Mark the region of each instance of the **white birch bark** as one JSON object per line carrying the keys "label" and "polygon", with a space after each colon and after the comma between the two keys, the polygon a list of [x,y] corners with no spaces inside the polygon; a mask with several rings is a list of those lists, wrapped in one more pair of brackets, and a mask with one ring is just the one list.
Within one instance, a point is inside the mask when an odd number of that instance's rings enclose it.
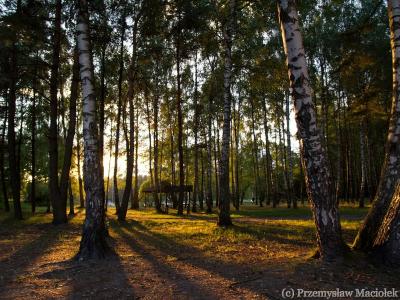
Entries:
{"label": "white birch bark", "polygon": [[372,206],[359,231],[353,245],[354,249],[362,250],[368,252],[372,247],[377,234],[391,201],[400,176],[400,108],[400,88],[399,84],[400,78],[400,0],[388,0],[388,10],[390,30],[390,36],[392,53],[393,77],[393,90],[391,116],[386,144],[386,152],[384,164],[382,168],[380,181],[378,187]]}
{"label": "white birch bark", "polygon": [[83,116],[84,161],[84,166],[83,171],[86,196],[86,214],[78,258],[81,260],[92,258],[100,258],[104,257],[107,246],[105,239],[104,204],[104,188],[99,153],[99,149],[98,126],[96,118],[96,102],[94,82],[94,78],[93,59],[91,49],[88,9],[86,0],[80,0],[78,9],[77,32],[81,84],[82,88],[83,106],[82,112]]}
{"label": "white birch bark", "polygon": [[301,152],[302,154],[308,195],[311,201],[314,218],[317,229],[317,238],[319,251],[319,255],[324,259],[335,259],[343,255],[345,247],[342,239],[339,215],[335,199],[335,195],[325,151],[322,146],[320,133],[317,127],[316,120],[316,115],[307,67],[302,37],[299,26],[298,14],[294,0],[278,0],[278,12],[287,64],[290,83],[291,95],[293,100]]}
{"label": "white birch bark", "polygon": [[[392,57],[393,67],[393,91],[392,118],[389,130],[388,143],[398,151],[400,134],[400,87],[399,83],[400,79],[400,0],[388,0],[388,10],[391,38]],[[396,181],[395,185],[397,186],[394,195],[386,214],[381,224],[374,243],[373,248],[377,254],[382,254],[385,264],[400,266],[400,186],[398,182],[398,177],[394,177]],[[399,159],[396,153],[386,153],[389,158],[389,162],[397,164]],[[391,171],[397,176],[398,170]]]}

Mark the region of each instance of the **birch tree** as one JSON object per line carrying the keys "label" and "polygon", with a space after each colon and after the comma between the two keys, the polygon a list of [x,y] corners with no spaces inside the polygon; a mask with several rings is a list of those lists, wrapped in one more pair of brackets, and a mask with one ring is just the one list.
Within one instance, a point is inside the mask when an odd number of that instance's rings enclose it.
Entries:
{"label": "birch tree", "polygon": [[303,164],[306,181],[307,192],[310,199],[317,231],[318,253],[323,260],[333,260],[342,256],[345,249],[345,245],[342,239],[339,214],[336,202],[334,190],[328,166],[328,162],[325,150],[322,146],[320,133],[316,123],[316,115],[313,100],[302,37],[299,25],[299,20],[295,2],[294,0],[278,0],[278,13],[290,83],[290,87],[297,124],[300,147],[301,154],[303,158]]}
{"label": "birch tree", "polygon": [[232,66],[232,43],[235,19],[236,0],[230,0],[229,5],[229,12],[223,31],[224,64],[223,100],[224,104],[223,105],[224,109],[223,114],[223,125],[222,146],[219,167],[219,180],[220,188],[218,223],[219,226],[228,226],[232,224],[230,213],[230,199],[229,176],[229,163],[231,124],[231,96]]}
{"label": "birch tree", "polygon": [[400,88],[399,84],[400,78],[400,0],[390,0],[388,3],[388,9],[392,55],[393,83],[393,93],[392,100],[391,115],[386,145],[386,150],[385,158],[381,173],[380,181],[378,187],[372,206],[359,231],[354,242],[353,247],[358,250],[367,251],[371,250],[378,232],[389,206],[399,179],[400,172],[399,168],[400,156]]}
{"label": "birch tree", "polygon": [[84,160],[84,184],[86,195],[86,213],[78,257],[79,260],[84,260],[92,258],[104,258],[108,248],[105,238],[104,188],[99,154],[98,127],[96,116],[96,100],[95,95],[93,59],[91,48],[88,5],[86,0],[80,0],[77,13],[77,32],[81,83],[82,89],[83,107],[82,111],[83,117]]}

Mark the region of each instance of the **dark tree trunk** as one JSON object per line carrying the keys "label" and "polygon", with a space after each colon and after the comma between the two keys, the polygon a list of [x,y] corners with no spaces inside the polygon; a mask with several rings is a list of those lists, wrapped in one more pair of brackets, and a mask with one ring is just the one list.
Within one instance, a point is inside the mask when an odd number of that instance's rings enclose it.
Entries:
{"label": "dark tree trunk", "polygon": [[69,214],[70,216],[74,216],[75,215],[74,206],[74,199],[72,191],[72,186],[71,177],[68,181],[69,185],[68,183],[69,199]]}
{"label": "dark tree trunk", "polygon": [[208,114],[207,119],[208,123],[207,130],[207,195],[206,202],[207,208],[206,212],[211,214],[212,210],[213,201],[212,186],[212,113],[211,115],[212,108],[212,99],[213,98],[209,97],[208,106]]}
{"label": "dark tree trunk", "polygon": [[1,178],[2,190],[4,206],[5,211],[8,212],[10,211],[10,207],[8,199],[7,181],[6,180],[4,157],[5,157],[5,147],[6,149],[5,142],[5,136],[7,124],[7,112],[6,110],[3,124],[1,137],[0,154],[0,174]]}
{"label": "dark tree trunk", "polygon": [[[176,43],[176,58],[177,80],[177,99],[176,103],[177,109],[178,133],[178,148],[179,170],[179,189],[178,204],[178,208],[177,215],[183,215],[184,189],[183,191],[185,181],[184,164],[183,141],[183,121],[181,91],[181,79],[180,66],[181,62],[180,43],[180,37],[178,36]],[[180,20],[180,14],[179,17]]]}
{"label": "dark tree trunk", "polygon": [[329,164],[321,140],[320,134],[316,124],[316,117],[315,108],[312,99],[312,92],[309,79],[303,44],[295,1],[291,0],[286,1],[278,0],[278,13],[280,22],[285,53],[287,57],[286,61],[289,74],[291,93],[294,106],[300,146],[303,158],[307,190],[312,206],[314,218],[317,229],[317,239],[319,250],[319,255],[325,260],[334,260],[343,256],[346,248],[341,235],[340,219],[329,169]]}
{"label": "dark tree trunk", "polygon": [[124,55],[124,47],[125,25],[125,16],[123,16],[122,19],[121,37],[120,44],[119,70],[118,79],[118,102],[117,121],[116,128],[115,149],[114,168],[113,177],[113,181],[114,187],[113,187],[115,207],[116,209],[116,215],[120,207],[119,195],[118,186],[118,170],[119,148],[120,128],[122,109],[122,91],[123,73],[124,61],[123,63]]}
{"label": "dark tree trunk", "polygon": [[263,102],[262,100],[263,114],[263,120],[265,139],[266,162],[266,176],[267,196],[266,194],[267,199],[266,200],[268,206],[273,200],[273,192],[272,179],[273,175],[272,164],[272,159],[270,151],[269,132],[268,122],[267,117],[266,100],[264,100]]}
{"label": "dark tree trunk", "polygon": [[76,140],[77,144],[76,148],[77,156],[77,166],[78,178],[79,194],[80,204],[80,208],[84,208],[85,207],[83,191],[83,182],[81,174],[81,145],[80,147],[81,141],[79,131],[79,127],[77,130],[77,138]]}
{"label": "dark tree trunk", "polygon": [[61,47],[61,13],[62,7],[61,0],[57,0],[55,13],[53,42],[52,49],[53,47],[50,84],[50,124],[48,136],[49,140],[49,189],[50,199],[53,209],[53,224],[61,224],[67,222],[66,203],[66,199],[61,197],[58,173],[58,126],[57,122],[58,114],[58,100],[57,98],[59,78],[60,53]]}
{"label": "dark tree trunk", "polygon": [[69,106],[69,119],[68,130],[65,142],[64,159],[60,182],[60,194],[61,202],[67,204],[69,182],[72,156],[73,152],[73,144],[76,126],[76,105],[78,96],[79,78],[79,54],[76,46],[74,53],[73,71],[71,85],[71,92]]}
{"label": "dark tree trunk", "polygon": [[138,189],[138,143],[139,117],[139,112],[138,107],[137,105],[136,111],[135,130],[135,173],[134,186],[133,205],[132,209],[139,209],[139,201],[138,194],[139,196]]}
{"label": "dark tree trunk", "polygon": [[193,128],[194,134],[194,181],[193,200],[192,211],[195,212],[197,211],[198,189],[199,181],[198,175],[199,175],[198,152],[198,126],[199,118],[198,95],[198,85],[197,58],[197,52],[196,50],[195,59],[195,80],[194,103],[194,130]]}
{"label": "dark tree trunk", "polygon": [[[20,175],[20,168],[17,157],[16,148],[15,125],[16,103],[16,96],[17,88],[16,86],[18,78],[17,61],[17,49],[16,42],[14,42],[11,57],[10,87],[9,91],[8,104],[8,148],[9,172],[12,194],[14,210],[14,217],[17,219],[22,219],[22,213],[20,199],[21,180]],[[17,12],[19,11],[20,7],[18,7]]]}
{"label": "dark tree trunk", "polygon": [[134,88],[135,82],[137,42],[137,34],[138,18],[135,18],[132,32],[133,36],[132,49],[133,47],[131,62],[129,69],[129,75],[128,91],[127,98],[129,106],[129,139],[127,136],[127,166],[125,186],[120,208],[118,211],[118,221],[125,221],[127,212],[128,205],[132,190],[133,167],[134,161],[135,134],[135,125],[134,102],[134,98],[135,92]]}

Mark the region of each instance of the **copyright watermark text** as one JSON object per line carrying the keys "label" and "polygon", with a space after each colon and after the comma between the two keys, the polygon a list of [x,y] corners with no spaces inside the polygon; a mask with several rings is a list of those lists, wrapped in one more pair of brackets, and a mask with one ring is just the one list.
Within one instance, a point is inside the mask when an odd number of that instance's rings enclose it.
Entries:
{"label": "copyright watermark text", "polygon": [[396,298],[396,299],[400,297],[400,291],[393,288],[392,289],[384,288],[378,289],[380,288],[371,289],[363,288],[351,290],[344,290],[337,288],[333,290],[307,290],[299,288],[296,289],[292,288],[285,288],[281,290],[281,295],[283,299],[293,299],[300,298],[298,299],[321,298],[329,299],[340,298],[376,298],[376,299],[380,298],[385,299]]}

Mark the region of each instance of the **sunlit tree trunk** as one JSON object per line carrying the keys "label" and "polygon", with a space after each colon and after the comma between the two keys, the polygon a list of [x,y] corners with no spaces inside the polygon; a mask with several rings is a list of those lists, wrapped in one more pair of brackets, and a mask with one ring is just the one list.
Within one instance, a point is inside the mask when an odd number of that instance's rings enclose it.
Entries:
{"label": "sunlit tree trunk", "polygon": [[229,14],[226,26],[223,30],[224,67],[223,98],[224,101],[223,121],[222,149],[219,164],[219,190],[220,188],[218,223],[219,226],[228,226],[232,224],[230,213],[230,200],[229,177],[229,157],[231,114],[231,96],[232,66],[232,41],[235,22],[235,18],[236,0],[229,0]]}
{"label": "sunlit tree trunk", "polygon": [[370,251],[389,206],[399,179],[400,169],[399,170],[400,152],[400,61],[400,0],[388,0],[388,10],[390,30],[390,35],[392,54],[393,76],[393,93],[391,115],[388,134],[386,143],[385,158],[378,187],[372,206],[359,231],[354,242],[353,248],[360,250],[365,251]]}
{"label": "sunlit tree trunk", "polygon": [[93,58],[91,49],[91,45],[88,8],[86,0],[80,0],[77,14],[78,18],[77,23],[77,31],[79,56],[80,74],[82,89],[83,107],[82,111],[83,117],[84,159],[84,175],[86,198],[86,212],[79,252],[77,256],[81,260],[93,258],[103,258],[108,248],[105,238],[105,233],[104,188],[99,153],[98,126],[96,118],[96,100],[95,96]]}
{"label": "sunlit tree trunk", "polygon": [[339,214],[336,203],[335,194],[330,174],[328,161],[326,155],[325,150],[322,146],[320,134],[316,124],[316,117],[315,108],[312,99],[312,93],[308,73],[304,49],[295,2],[294,0],[278,0],[278,14],[282,33],[282,37],[285,53],[287,57],[286,63],[287,63],[291,92],[294,106],[300,144],[300,148],[303,157],[307,191],[311,202],[315,222],[317,229],[317,239],[319,251],[319,255],[326,260],[335,259],[342,256],[345,248],[345,245],[342,239]]}

